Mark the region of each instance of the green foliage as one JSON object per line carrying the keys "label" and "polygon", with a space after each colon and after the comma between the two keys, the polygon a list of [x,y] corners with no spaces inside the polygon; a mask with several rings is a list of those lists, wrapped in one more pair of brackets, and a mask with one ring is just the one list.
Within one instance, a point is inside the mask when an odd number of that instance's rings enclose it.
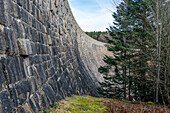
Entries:
{"label": "green foliage", "polygon": [[117,111],[120,111],[118,108]]}
{"label": "green foliage", "polygon": [[[51,110],[49,108],[48,110],[44,110],[43,109],[44,113],[57,113],[55,112],[51,112]],[[56,109],[58,106],[57,102],[56,104],[55,102],[53,106],[52,107],[51,105],[52,109]]]}
{"label": "green foliage", "polygon": [[100,73],[105,74],[103,73],[108,73],[109,71],[109,67],[107,66],[100,66],[98,70]]}
{"label": "green foliage", "polygon": [[50,110],[44,110],[44,113],[50,113]]}
{"label": "green foliage", "polygon": [[54,113],[52,112],[61,113],[68,113],[66,112],[73,113],[103,113],[107,111],[106,108],[100,98],[97,98],[89,96],[79,96],[73,95],[72,97],[68,97],[64,100],[58,103],[60,104],[54,109],[54,107],[49,110],[45,110],[45,113]]}
{"label": "green foliage", "polygon": [[57,107],[58,105],[56,102],[53,106],[53,107]]}
{"label": "green foliage", "polygon": [[98,31],[95,31],[91,32],[84,32],[91,37],[96,40],[98,40],[98,38],[102,33],[102,35],[107,34],[109,33],[107,32],[103,31],[105,32]]}
{"label": "green foliage", "polygon": [[170,104],[168,104],[168,108],[170,108]]}
{"label": "green foliage", "polygon": [[154,107],[154,103],[150,101],[148,103],[147,101],[147,106]]}
{"label": "green foliage", "polygon": [[151,47],[155,44],[151,40],[153,37],[149,24],[152,24],[146,19],[149,19],[149,15],[150,10],[146,4],[144,0],[127,0],[129,1],[124,1],[117,7],[117,11],[113,13],[114,22],[114,26],[110,26],[108,30],[112,38],[107,38],[108,42],[107,47],[109,51],[113,52],[114,56],[105,56],[103,60],[107,65],[99,67],[99,72],[103,74],[104,82],[100,83],[101,87],[98,92],[105,97],[109,97],[122,98],[125,100],[128,98],[130,101],[132,98],[131,94],[135,95],[132,97],[138,100],[142,100],[147,101],[147,98],[153,95],[153,84],[154,82],[152,77],[148,78],[145,75],[149,73],[150,68],[146,62],[151,59],[152,51]]}
{"label": "green foliage", "polygon": [[80,95],[80,93],[77,89],[77,95]]}

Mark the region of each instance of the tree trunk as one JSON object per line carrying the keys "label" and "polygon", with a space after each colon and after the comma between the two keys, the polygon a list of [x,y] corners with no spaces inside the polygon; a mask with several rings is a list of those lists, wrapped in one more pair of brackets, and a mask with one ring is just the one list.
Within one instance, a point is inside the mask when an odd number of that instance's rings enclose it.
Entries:
{"label": "tree trunk", "polygon": [[167,54],[165,63],[166,63],[165,67],[164,78],[164,89],[166,93],[166,97],[168,98],[168,102],[170,105],[170,98],[169,91],[170,93],[168,85],[169,83],[170,69],[170,47],[169,49],[170,43],[170,35],[167,40],[166,50]]}
{"label": "tree trunk", "polygon": [[156,89],[156,103],[160,102],[159,101],[158,97],[159,99],[159,87],[160,73],[160,53],[161,49],[160,51],[161,48],[160,45],[161,47],[160,43],[161,39],[160,41],[159,30],[160,19],[158,18],[160,18],[159,15],[160,17],[159,12],[159,7],[160,3],[159,5],[159,0],[157,0],[156,5],[156,34],[157,48],[157,74]]}

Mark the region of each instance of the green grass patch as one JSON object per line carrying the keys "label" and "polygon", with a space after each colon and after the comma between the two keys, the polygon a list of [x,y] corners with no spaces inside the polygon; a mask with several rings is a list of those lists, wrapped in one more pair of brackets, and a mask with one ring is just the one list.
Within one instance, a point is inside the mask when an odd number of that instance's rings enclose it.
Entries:
{"label": "green grass patch", "polygon": [[103,103],[100,98],[97,98],[89,96],[79,96],[73,95],[72,97],[68,97],[64,100],[60,102],[55,104],[56,105],[58,106],[53,107],[48,110],[45,111],[49,111],[45,113],[48,113],[50,110],[50,113],[61,113],[59,112],[64,113],[103,113],[107,111],[106,108],[107,107],[103,105]]}

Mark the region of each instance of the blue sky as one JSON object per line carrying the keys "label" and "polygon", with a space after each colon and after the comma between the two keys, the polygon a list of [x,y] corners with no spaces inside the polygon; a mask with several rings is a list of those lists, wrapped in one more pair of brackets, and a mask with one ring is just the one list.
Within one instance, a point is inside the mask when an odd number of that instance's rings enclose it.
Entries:
{"label": "blue sky", "polygon": [[111,25],[112,25],[113,20],[112,16],[112,12],[115,11],[116,7],[122,0],[68,0],[72,11],[75,18],[81,28],[85,31],[106,31],[106,27],[107,28]]}

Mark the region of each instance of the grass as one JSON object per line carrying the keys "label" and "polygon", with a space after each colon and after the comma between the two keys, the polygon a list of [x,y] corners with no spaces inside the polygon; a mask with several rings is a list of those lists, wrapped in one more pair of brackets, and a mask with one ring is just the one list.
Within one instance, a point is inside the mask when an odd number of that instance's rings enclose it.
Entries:
{"label": "grass", "polygon": [[53,107],[48,110],[44,110],[44,113],[103,113],[107,111],[106,109],[106,105],[105,107],[104,104],[100,98],[97,98],[89,96],[77,96],[73,95],[72,97],[68,97],[64,100],[60,101],[62,102],[56,103],[55,103]]}
{"label": "grass", "polygon": [[78,96],[74,95],[70,97],[67,97],[66,99],[54,104],[50,109],[46,110],[45,110],[41,113],[170,113],[170,109],[166,106],[155,104],[153,102],[149,102],[133,101],[135,102],[123,100],[117,99],[99,98],[88,96]]}

